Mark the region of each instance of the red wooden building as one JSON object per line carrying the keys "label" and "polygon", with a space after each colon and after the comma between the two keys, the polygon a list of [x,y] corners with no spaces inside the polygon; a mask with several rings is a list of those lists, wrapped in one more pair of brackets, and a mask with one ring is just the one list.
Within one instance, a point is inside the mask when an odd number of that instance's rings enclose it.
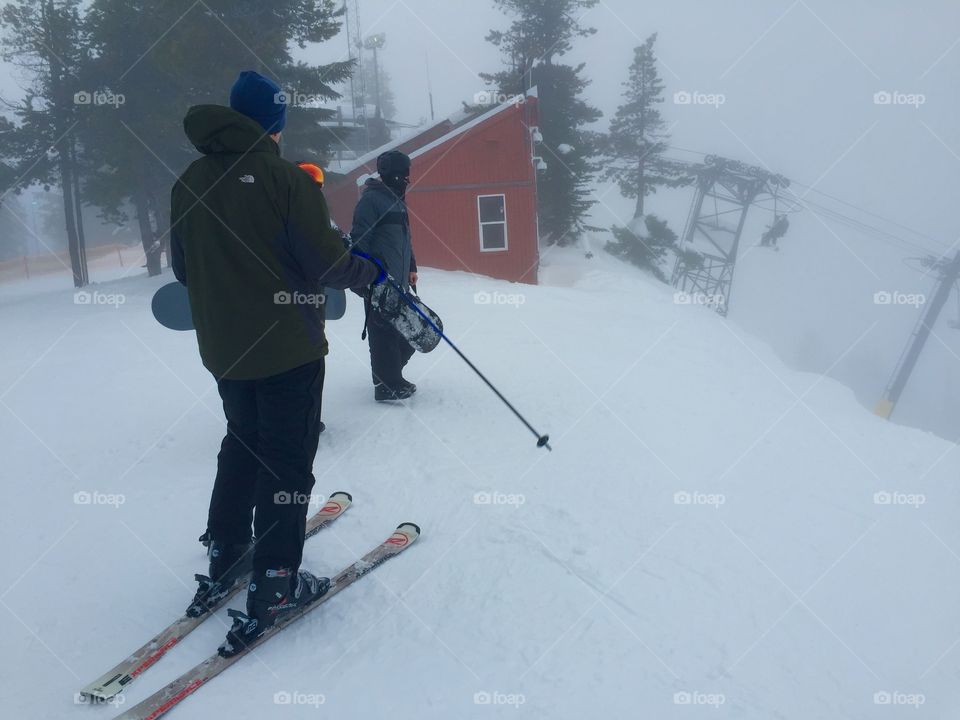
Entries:
{"label": "red wooden building", "polygon": [[376,157],[388,149],[398,149],[412,157],[411,182],[407,195],[415,255],[420,266],[472,272],[506,280],[536,284],[539,265],[536,166],[543,161],[534,155],[538,138],[536,89],[531,89],[524,98],[511,99],[479,115],[460,114],[434,124],[409,137],[382,146],[345,167],[327,170],[325,192],[334,220],[347,231],[351,226],[353,210],[365,180],[376,173]]}

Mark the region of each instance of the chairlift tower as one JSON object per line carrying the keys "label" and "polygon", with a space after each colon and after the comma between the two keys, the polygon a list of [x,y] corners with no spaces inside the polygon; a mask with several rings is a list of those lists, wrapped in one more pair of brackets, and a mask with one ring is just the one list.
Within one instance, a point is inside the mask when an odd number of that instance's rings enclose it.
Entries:
{"label": "chairlift tower", "polygon": [[[727,314],[738,250],[749,207],[762,195],[777,197],[780,190],[789,186],[789,179],[761,168],[717,156],[707,155],[703,164],[695,167],[696,191],[686,223],[672,277],[672,285],[684,293],[702,295],[723,317]],[[707,250],[698,249],[696,242],[704,239],[709,245]]]}
{"label": "chairlift tower", "polygon": [[925,303],[925,309],[918,321],[907,345],[896,365],[894,372],[884,391],[883,396],[875,408],[875,413],[886,419],[890,418],[917,364],[924,347],[951,292],[960,277],[960,251],[951,259],[942,258],[931,261],[931,266],[940,272],[936,288],[930,301]]}

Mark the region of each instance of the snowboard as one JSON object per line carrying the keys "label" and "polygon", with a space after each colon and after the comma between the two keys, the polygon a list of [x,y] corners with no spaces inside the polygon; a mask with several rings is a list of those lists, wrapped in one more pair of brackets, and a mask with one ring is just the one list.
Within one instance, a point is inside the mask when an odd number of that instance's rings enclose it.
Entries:
{"label": "snowboard", "polygon": [[413,291],[405,291],[389,276],[386,281],[374,286],[370,292],[371,309],[397,330],[417,352],[427,353],[435,349],[442,339],[443,323],[439,316],[430,308]]}
{"label": "snowboard", "polygon": [[[187,331],[195,329],[193,322],[187,288],[177,280],[159,288],[154,294],[151,304],[152,313],[157,321],[166,328],[179,331]],[[344,316],[346,308],[346,297],[343,290],[324,288],[323,292],[325,296],[325,320],[338,320]]]}

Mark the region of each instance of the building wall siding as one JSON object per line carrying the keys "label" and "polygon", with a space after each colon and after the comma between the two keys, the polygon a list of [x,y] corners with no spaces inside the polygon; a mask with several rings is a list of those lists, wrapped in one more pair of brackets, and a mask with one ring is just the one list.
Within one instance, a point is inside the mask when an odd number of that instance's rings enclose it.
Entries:
{"label": "building wall siding", "polygon": [[[462,270],[517,282],[536,283],[539,258],[537,238],[535,171],[531,162],[529,126],[536,123],[535,99],[512,106],[414,158],[411,172],[412,184],[407,196],[416,255],[420,266],[451,270]],[[505,251],[482,251],[477,206],[478,195],[505,195],[508,245]],[[368,166],[356,170],[325,189],[334,220],[346,230],[351,226],[353,209],[359,196],[357,178],[376,169]],[[399,148],[409,154],[438,138],[428,136],[410,139]]]}

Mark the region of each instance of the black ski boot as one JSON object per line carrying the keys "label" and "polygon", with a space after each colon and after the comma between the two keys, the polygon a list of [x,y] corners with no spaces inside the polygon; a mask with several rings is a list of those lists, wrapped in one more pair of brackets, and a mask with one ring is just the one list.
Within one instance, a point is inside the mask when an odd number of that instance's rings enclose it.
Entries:
{"label": "black ski boot", "polygon": [[232,591],[238,582],[242,581],[252,570],[253,543],[237,544],[225,544],[209,539],[209,575],[196,574],[195,579],[198,583],[198,588],[194,598],[186,610],[186,615],[190,617],[198,617],[206,613]]}
{"label": "black ski boot", "polygon": [[376,402],[390,402],[404,400],[412,396],[416,389],[411,383],[405,384],[396,389],[388,387],[385,383],[375,383],[375,398]]}
{"label": "black ski boot", "polygon": [[265,572],[251,579],[247,594],[246,613],[231,609],[227,612],[234,622],[218,652],[222,657],[232,657],[257,639],[269,628],[287,616],[322,597],[330,588],[330,578],[316,576],[305,570],[298,571],[295,575],[286,567]]}

